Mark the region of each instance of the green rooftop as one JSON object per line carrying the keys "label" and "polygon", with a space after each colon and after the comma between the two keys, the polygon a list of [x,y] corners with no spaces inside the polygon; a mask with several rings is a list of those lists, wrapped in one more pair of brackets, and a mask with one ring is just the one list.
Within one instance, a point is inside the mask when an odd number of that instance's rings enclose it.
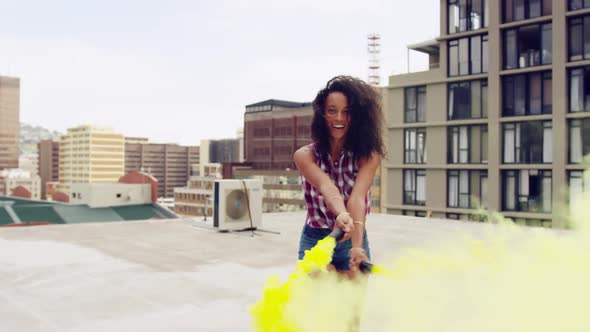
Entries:
{"label": "green rooftop", "polygon": [[73,205],[57,202],[43,201],[0,196],[0,226],[15,224],[40,223],[61,224],[100,222],[125,221],[153,219],[173,219],[178,218],[174,213],[164,208],[157,204],[146,204],[123,206],[96,208],[92,208],[86,205]]}

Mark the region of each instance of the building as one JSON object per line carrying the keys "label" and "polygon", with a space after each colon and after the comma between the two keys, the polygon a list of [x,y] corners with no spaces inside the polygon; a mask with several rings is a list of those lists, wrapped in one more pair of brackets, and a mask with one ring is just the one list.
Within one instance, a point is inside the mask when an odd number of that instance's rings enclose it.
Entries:
{"label": "building", "polygon": [[13,196],[34,199],[39,200],[41,196],[41,178],[35,174],[33,175],[28,171],[20,169],[5,169],[0,171],[0,196]]}
{"label": "building", "polygon": [[125,174],[125,148],[123,135],[108,128],[100,128],[87,125],[83,125],[75,128],[68,129],[66,134],[60,138],[59,162],[59,178],[60,184],[57,189],[69,195],[70,184],[75,183],[93,183],[116,182],[119,178]]}
{"label": "building", "polygon": [[[175,214],[157,203],[157,180],[148,174],[137,172],[132,172],[120,177],[117,182],[109,183],[70,183],[71,196],[56,192],[55,202],[39,201],[38,198],[24,197],[25,190],[21,187],[17,188],[19,195],[6,195],[0,191],[0,226],[24,226],[37,225],[119,221],[179,218]],[[37,176],[39,185],[41,179]]]}
{"label": "building", "polygon": [[83,204],[92,208],[136,205],[157,203],[157,179],[145,173],[139,172],[132,172],[120,178],[118,182],[114,183],[74,183],[70,185],[71,197],[69,203],[74,204]]}
{"label": "building", "polygon": [[256,169],[296,169],[292,157],[297,148],[311,143],[310,129],[313,112],[311,103],[307,102],[303,103],[271,99],[265,101],[247,105],[244,118],[244,139],[245,161],[249,163]]}
{"label": "building", "polygon": [[32,175],[38,175],[39,167],[38,163],[39,161],[39,157],[37,153],[22,153],[19,157],[19,167],[17,168],[27,171]]}
{"label": "building", "polygon": [[209,163],[207,164],[201,164],[199,168],[203,170],[202,172],[190,177],[185,187],[174,189],[174,210],[178,215],[201,217],[207,218],[213,215],[213,205],[214,184],[216,180],[222,178],[222,165],[218,163]]}
{"label": "building", "polygon": [[244,129],[242,128],[238,128],[236,134],[239,144],[238,148],[238,152],[239,156],[238,157],[238,161],[241,162],[245,161],[244,148]]}
{"label": "building", "polygon": [[149,140],[148,138],[138,137],[125,137],[125,143],[136,144],[144,144],[149,142]]}
{"label": "building", "polygon": [[141,171],[153,175],[158,181],[158,197],[162,197],[169,198],[174,197],[174,188],[185,186],[191,174],[191,166],[199,162],[199,146],[182,146],[174,144],[165,144],[147,143],[125,143],[125,170],[127,173],[135,171]]}
{"label": "building", "polygon": [[133,221],[153,219],[177,219],[178,217],[172,212],[155,203],[136,204],[130,205],[102,207],[94,208],[84,204],[80,205],[74,205],[65,203],[44,201],[11,197],[0,196],[0,226],[28,226],[54,224],[92,223]]}
{"label": "building", "polygon": [[50,182],[54,183],[59,181],[59,142],[51,140],[44,140],[38,143],[38,174],[40,175],[42,183],[41,190],[41,199],[48,199],[47,194],[47,183]]}
{"label": "building", "polygon": [[238,162],[242,161],[241,159],[241,154],[239,150],[241,145],[240,138],[235,139],[227,138],[229,139],[207,140],[201,140],[200,145],[200,163],[203,165],[211,163]]}
{"label": "building", "polygon": [[0,169],[13,169],[19,167],[19,142],[20,120],[20,79],[12,77],[0,76]]}
{"label": "building", "polygon": [[[264,212],[292,211],[304,208],[303,196],[300,178],[293,160],[293,154],[300,147],[311,143],[311,123],[313,115],[312,105],[308,102],[302,103],[271,99],[246,106],[244,129],[244,144],[246,164],[250,167],[236,167],[232,174],[237,178],[263,178],[264,195],[263,202],[263,208]],[[380,170],[378,170],[371,191],[371,212],[381,212],[380,189]]]}
{"label": "building", "polygon": [[383,163],[383,178],[382,205],[387,213],[439,216],[447,218],[476,219],[477,207],[499,211],[521,224],[566,227],[563,208],[570,196],[590,189],[582,174],[582,157],[590,152],[590,97],[590,66],[590,34],[582,33],[590,28],[589,3],[578,1],[510,1],[462,1],[441,1],[441,35],[435,40],[409,46],[409,48],[429,55],[430,67],[428,71],[391,76],[385,94],[389,159]]}
{"label": "building", "polygon": [[231,178],[240,179],[258,179],[262,180],[263,186],[263,212],[279,212],[296,211],[305,209],[305,203],[303,194],[301,178],[297,170],[267,170],[253,169],[252,167],[237,165],[232,165]]}
{"label": "building", "polygon": [[263,179],[263,212],[277,212],[301,210],[305,207],[300,177],[293,161],[293,154],[299,147],[311,143],[310,128],[313,115],[313,110],[310,102],[295,102],[272,99],[245,106],[243,137],[245,164],[241,165],[237,164],[228,168],[225,176],[240,179]]}

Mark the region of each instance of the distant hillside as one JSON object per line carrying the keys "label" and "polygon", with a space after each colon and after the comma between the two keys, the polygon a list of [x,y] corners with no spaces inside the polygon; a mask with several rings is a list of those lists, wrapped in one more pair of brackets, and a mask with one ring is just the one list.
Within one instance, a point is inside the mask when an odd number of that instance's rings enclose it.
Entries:
{"label": "distant hillside", "polygon": [[58,132],[50,130],[40,126],[34,126],[21,122],[20,127],[20,153],[22,154],[37,153],[37,143],[42,140],[49,139],[57,139],[62,134]]}

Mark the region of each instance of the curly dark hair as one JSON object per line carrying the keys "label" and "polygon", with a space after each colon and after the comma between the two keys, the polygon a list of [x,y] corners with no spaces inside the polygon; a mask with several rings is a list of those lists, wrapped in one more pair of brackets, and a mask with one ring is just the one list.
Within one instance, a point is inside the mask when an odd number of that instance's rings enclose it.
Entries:
{"label": "curly dark hair", "polygon": [[381,100],[381,96],[377,90],[360,79],[348,76],[336,76],[327,82],[326,87],[319,91],[312,104],[314,113],[311,125],[311,133],[312,139],[318,146],[321,153],[330,153],[329,129],[326,124],[325,117],[325,105],[328,95],[333,92],[340,92],[347,96],[350,119],[350,125],[346,135],[344,146],[345,149],[352,152],[356,159],[368,158],[373,152],[383,157],[385,152],[382,136],[383,118]]}

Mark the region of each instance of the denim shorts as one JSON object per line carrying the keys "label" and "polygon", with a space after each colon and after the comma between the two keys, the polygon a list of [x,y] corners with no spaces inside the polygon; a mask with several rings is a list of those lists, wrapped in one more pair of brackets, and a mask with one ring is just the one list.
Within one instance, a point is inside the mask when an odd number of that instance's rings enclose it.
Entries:
{"label": "denim shorts", "polygon": [[[306,250],[313,248],[319,240],[323,239],[331,233],[331,229],[315,228],[308,226],[306,223],[301,234],[299,250],[299,260],[303,259]],[[352,246],[352,242],[350,239],[341,243],[337,243],[331,263],[338,271],[342,271],[349,270],[349,257],[348,253]],[[369,259],[371,258],[370,253],[369,244],[366,231],[364,231],[363,247],[366,252]]]}

